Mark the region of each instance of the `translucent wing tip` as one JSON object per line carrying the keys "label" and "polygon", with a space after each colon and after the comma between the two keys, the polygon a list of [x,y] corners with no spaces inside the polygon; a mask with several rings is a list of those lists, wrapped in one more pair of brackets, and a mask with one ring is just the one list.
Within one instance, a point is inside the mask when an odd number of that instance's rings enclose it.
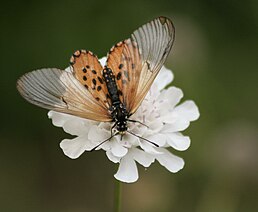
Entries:
{"label": "translucent wing tip", "polygon": [[173,23],[171,19],[167,17],[163,16],[158,17],[156,20],[160,20],[158,21],[163,25],[167,25],[167,26],[169,30],[167,31],[169,31],[171,36],[173,36],[173,40],[174,40],[175,32],[175,28]]}
{"label": "translucent wing tip", "polygon": [[172,24],[172,21],[168,18],[164,16],[161,16],[157,18],[159,19],[159,20],[162,25],[167,24],[165,23],[169,24]]}

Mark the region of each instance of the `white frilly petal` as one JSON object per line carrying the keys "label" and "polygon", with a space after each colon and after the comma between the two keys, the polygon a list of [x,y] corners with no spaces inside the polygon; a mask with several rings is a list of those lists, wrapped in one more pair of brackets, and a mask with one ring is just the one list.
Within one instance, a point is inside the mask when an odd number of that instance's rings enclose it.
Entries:
{"label": "white frilly petal", "polygon": [[190,144],[190,138],[188,136],[184,136],[180,133],[168,133],[166,134],[167,138],[167,142],[170,146],[179,151],[183,151],[189,148]]}
{"label": "white frilly petal", "polygon": [[60,147],[61,147],[65,155],[71,158],[71,159],[75,159],[79,157],[83,152],[87,150],[91,150],[94,146],[94,144],[92,144],[89,140],[88,141],[86,136],[80,136],[82,137],[77,137],[73,139],[65,139],[60,143]]}
{"label": "white frilly petal", "polygon": [[164,89],[168,84],[172,82],[174,77],[172,71],[168,69],[164,66],[163,66],[160,71],[155,80],[154,83],[158,88],[160,90]]}
{"label": "white frilly petal", "polygon": [[121,158],[119,157],[114,156],[112,152],[109,150],[108,151],[107,149],[106,154],[109,160],[115,163],[118,163],[119,162]]}
{"label": "white frilly petal", "polygon": [[88,139],[96,143],[96,144],[100,143],[110,137],[110,133],[108,133],[108,132],[104,130],[99,128],[97,125],[94,125],[90,127],[88,134]]}
{"label": "white frilly petal", "polygon": [[196,105],[192,100],[188,100],[176,107],[173,112],[177,114],[177,116],[178,116],[182,118],[186,118],[185,119],[190,121],[194,121],[198,119],[200,115],[198,108]]}
{"label": "white frilly petal", "polygon": [[48,116],[51,120],[52,118],[52,123],[53,125],[58,127],[62,127],[66,121],[70,120],[73,117],[70,115],[66,114],[53,111],[49,111],[48,114]]}
{"label": "white frilly petal", "polygon": [[136,163],[132,157],[132,155],[130,154],[128,154],[121,159],[119,167],[117,173],[113,176],[118,180],[128,183],[132,183],[138,180],[138,170],[136,164]]}
{"label": "white frilly petal", "polygon": [[172,117],[168,117],[163,121],[167,124],[163,126],[162,132],[176,132],[185,130],[190,124],[191,123],[187,120],[181,119],[176,117],[170,118]]}
{"label": "white frilly petal", "polygon": [[76,135],[79,136],[79,135],[87,133],[91,125],[88,123],[87,125],[86,122],[79,118],[73,118],[75,119],[70,119],[66,121],[63,125],[63,127],[64,131],[72,135]]}
{"label": "white frilly petal", "polygon": [[130,150],[130,152],[132,155],[134,159],[135,160],[140,164],[145,167],[149,167],[155,160],[155,159],[154,155],[150,154],[147,153],[139,149],[135,148],[134,148]]}
{"label": "white frilly petal", "polygon": [[156,155],[156,158],[162,166],[163,166],[171,172],[173,173],[177,172],[183,168],[184,166],[184,160],[181,158],[174,155],[167,150],[163,148],[160,148],[159,151],[161,151],[163,154]]}
{"label": "white frilly petal", "polygon": [[162,117],[163,122],[166,123],[167,123],[162,130],[162,131],[175,132],[185,130],[189,125],[191,120],[192,121],[193,121],[199,118],[199,112],[198,108],[194,102],[189,100],[190,101],[185,101],[184,103],[177,106],[170,112],[169,113],[168,112],[166,116]]}
{"label": "white frilly petal", "polygon": [[101,57],[103,58],[99,59],[100,64],[104,67],[106,63],[107,58],[105,57]]}
{"label": "white frilly petal", "polygon": [[[161,102],[161,107],[158,109],[162,112],[163,108],[165,111],[168,110],[170,108],[174,108],[176,104],[178,104],[182,97],[183,97],[183,94],[182,90],[176,87],[170,87],[167,89],[162,91],[157,100],[160,104]],[[162,104],[163,102],[163,106]]]}
{"label": "white frilly petal", "polygon": [[156,144],[161,147],[162,146],[164,146],[166,142],[166,135],[158,133],[148,136],[147,137],[148,140]]}
{"label": "white frilly petal", "polygon": [[128,151],[128,149],[122,146],[120,142],[114,139],[114,141],[112,141],[111,146],[111,151],[114,156],[118,157],[122,157],[126,155]]}
{"label": "white frilly petal", "polygon": [[64,131],[72,135],[76,135],[79,136],[79,135],[87,133],[88,129],[92,124],[92,122],[88,120],[84,119],[74,116],[67,114],[62,113],[53,111],[49,111],[48,113],[48,117],[53,120],[52,121],[53,125],[59,127],[63,127]]}
{"label": "white frilly petal", "polygon": [[68,72],[72,73],[73,71],[73,70],[72,66],[68,66],[65,70],[67,72]]}
{"label": "white frilly petal", "polygon": [[152,154],[163,154],[161,153],[154,148],[154,145],[149,143],[149,142],[143,140],[139,142],[139,146],[146,152]]}

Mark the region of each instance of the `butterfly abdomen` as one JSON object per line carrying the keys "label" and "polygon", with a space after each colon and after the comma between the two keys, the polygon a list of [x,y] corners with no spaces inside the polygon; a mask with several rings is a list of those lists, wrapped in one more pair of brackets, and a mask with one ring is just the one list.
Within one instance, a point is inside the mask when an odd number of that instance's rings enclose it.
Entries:
{"label": "butterfly abdomen", "polygon": [[112,105],[118,105],[122,102],[120,102],[118,90],[117,85],[115,79],[115,77],[111,69],[106,67],[105,67],[103,71],[103,76],[104,80],[106,83],[109,94],[109,96],[112,102]]}
{"label": "butterfly abdomen", "polygon": [[113,120],[114,121],[115,121],[117,126],[117,130],[122,133],[124,133],[127,129],[127,116],[128,114],[126,109],[122,103],[121,102],[119,96],[119,91],[117,86],[115,77],[111,69],[107,67],[106,66],[103,70],[103,77],[107,87],[112,104],[111,113]]}

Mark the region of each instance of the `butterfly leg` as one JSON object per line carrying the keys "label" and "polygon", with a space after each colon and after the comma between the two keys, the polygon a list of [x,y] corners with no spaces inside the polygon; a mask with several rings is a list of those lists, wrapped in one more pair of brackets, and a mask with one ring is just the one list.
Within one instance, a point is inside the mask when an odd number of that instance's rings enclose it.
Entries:
{"label": "butterfly leg", "polygon": [[140,121],[127,119],[127,121],[135,123],[138,123],[148,128],[150,128],[148,126],[141,122]]}
{"label": "butterfly leg", "polygon": [[113,134],[113,130],[116,126],[118,122],[117,123],[117,120],[111,128],[111,137]]}
{"label": "butterfly leg", "polygon": [[115,136],[119,134],[119,132],[115,133],[115,134],[110,136],[109,138],[104,140],[105,141],[100,142],[100,143],[90,150],[90,152],[91,152],[95,150],[104,143],[110,140]]}
{"label": "butterfly leg", "polygon": [[137,135],[129,131],[127,131],[128,133],[134,136],[139,138],[140,139],[144,140],[157,147],[159,147],[159,145],[147,139]]}

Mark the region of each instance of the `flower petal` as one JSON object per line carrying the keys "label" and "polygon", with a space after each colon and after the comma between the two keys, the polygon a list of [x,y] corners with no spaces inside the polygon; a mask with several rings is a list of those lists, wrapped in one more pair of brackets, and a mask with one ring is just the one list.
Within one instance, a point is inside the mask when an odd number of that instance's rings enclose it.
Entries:
{"label": "flower petal", "polygon": [[159,106],[159,110],[161,111],[165,109],[165,111],[170,108],[174,108],[176,104],[178,104],[182,97],[183,97],[183,93],[182,90],[176,87],[170,87],[167,89],[162,91],[157,100],[160,104]]}
{"label": "flower petal", "polygon": [[146,139],[151,140],[149,141],[153,142],[159,146],[164,146],[166,142],[166,135],[158,133],[151,135],[146,137]]}
{"label": "flower petal", "polygon": [[161,152],[157,151],[154,147],[154,145],[149,143],[149,142],[142,140],[139,142],[140,147],[146,152],[152,154],[162,154]]}
{"label": "flower petal", "polygon": [[120,157],[118,157],[114,156],[110,150],[108,150],[107,149],[106,154],[109,160],[115,163],[118,163],[120,161]]}
{"label": "flower petal", "polygon": [[75,159],[79,157],[85,150],[91,150],[94,146],[96,144],[93,144],[88,140],[86,136],[80,136],[82,137],[77,137],[73,139],[65,139],[60,143],[60,147],[61,147],[65,155],[71,158],[71,159]]}
{"label": "flower petal", "polygon": [[164,66],[163,66],[160,71],[160,72],[157,76],[154,82],[154,84],[156,84],[159,90],[161,90],[165,88],[168,84],[172,82],[174,77],[172,71],[168,69]]}
{"label": "flower petal", "polygon": [[66,121],[63,125],[63,127],[64,131],[72,135],[76,135],[78,136],[83,134],[88,133],[88,132],[90,128],[91,127],[90,122],[85,121],[80,118],[74,118]]}
{"label": "flower petal", "polygon": [[200,115],[198,108],[195,103],[191,100],[188,100],[183,103],[175,108],[173,112],[174,113],[178,114],[176,115],[182,118],[185,118],[186,120],[193,121],[198,119]]}
{"label": "flower petal", "polygon": [[168,133],[166,134],[167,138],[167,142],[170,146],[179,151],[183,151],[189,148],[190,144],[190,138],[188,136],[184,136],[180,133]]}
{"label": "flower petal", "polygon": [[117,173],[113,176],[118,180],[119,180],[123,182],[130,183],[137,181],[138,177],[138,170],[136,164],[134,160],[130,154],[127,154],[126,156],[121,159],[119,167]]}
{"label": "flower petal", "polygon": [[53,111],[49,111],[48,114],[48,116],[51,120],[52,118],[52,121],[53,125],[58,127],[62,127],[65,122],[71,119],[72,116],[67,114],[62,113]]}
{"label": "flower petal", "polygon": [[[190,122],[186,120],[183,120],[179,118],[173,118],[171,119],[167,119],[163,121],[169,124],[165,124],[162,130],[163,133],[170,132],[176,132],[185,130],[190,124]],[[169,123],[170,122],[172,123]]]}
{"label": "flower petal", "polygon": [[139,149],[135,148],[134,148],[130,150],[130,154],[133,156],[134,160],[135,160],[140,164],[145,167],[149,167],[155,160],[155,157],[151,154],[149,154]]}
{"label": "flower petal", "polygon": [[182,169],[184,166],[184,160],[181,158],[174,155],[167,150],[163,148],[162,150],[160,147],[159,152],[160,150],[163,154],[156,155],[156,159],[160,162],[159,163],[171,172],[175,173]]}
{"label": "flower petal", "polygon": [[101,129],[96,125],[94,125],[90,127],[88,135],[88,139],[96,143],[99,143],[105,140],[110,137],[109,133],[105,130]]}
{"label": "flower petal", "polygon": [[101,57],[103,58],[99,59],[100,64],[104,67],[106,63],[107,57]]}
{"label": "flower petal", "polygon": [[126,155],[128,151],[128,149],[122,146],[120,142],[115,139],[112,139],[114,140],[110,143],[111,147],[111,151],[114,156],[118,157],[122,157]]}
{"label": "flower petal", "polygon": [[67,72],[73,73],[73,69],[72,66],[68,66],[65,70]]}

